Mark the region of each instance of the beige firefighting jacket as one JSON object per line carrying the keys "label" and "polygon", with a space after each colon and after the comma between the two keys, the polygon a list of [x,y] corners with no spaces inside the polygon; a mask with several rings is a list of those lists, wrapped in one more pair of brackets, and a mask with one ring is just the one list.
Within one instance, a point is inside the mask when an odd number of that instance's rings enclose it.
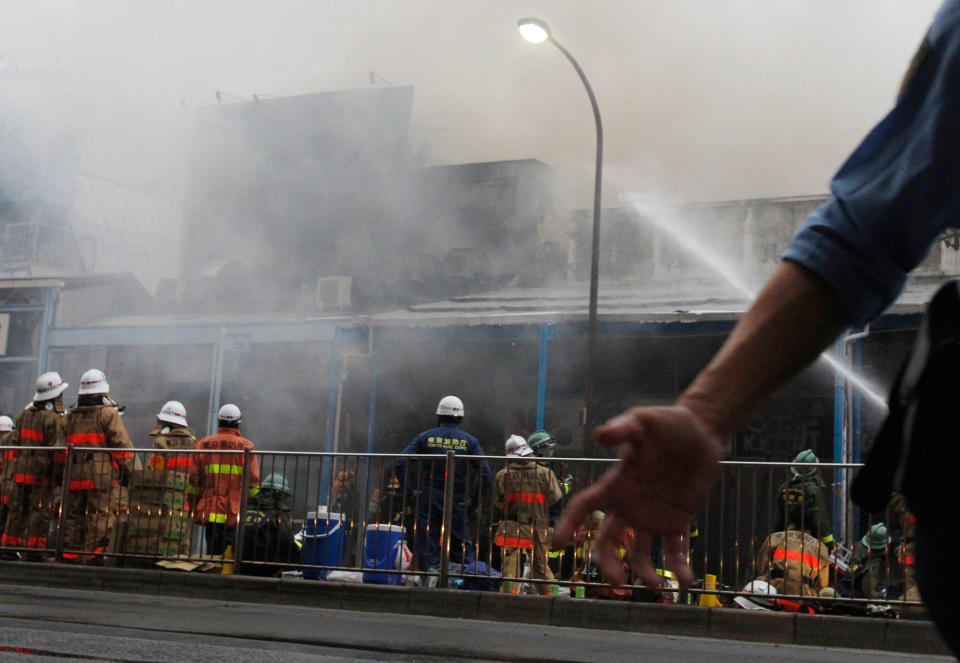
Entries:
{"label": "beige firefighting jacket", "polygon": [[241,436],[238,429],[221,426],[216,434],[201,439],[196,446],[198,450],[223,450],[224,453],[196,454],[190,470],[190,481],[200,492],[193,515],[194,522],[201,524],[218,523],[236,527],[238,521],[243,491],[260,485],[260,471],[257,457],[251,453],[248,471],[248,486],[243,486],[244,459],[243,449],[256,449],[251,441]]}
{"label": "beige firefighting jacket", "polygon": [[810,596],[817,596],[820,589],[829,586],[829,554],[827,546],[809,534],[796,530],[774,532],[768,536],[761,547],[756,559],[756,569],[758,578],[765,580],[774,586],[779,594]]}
{"label": "beige firefighting jacket", "polygon": [[[167,422],[158,421],[154,428],[149,434],[153,439],[153,449],[175,449],[192,450],[196,448],[197,440],[186,427],[173,425]],[[150,466],[155,469],[166,469],[189,472],[193,459],[191,454],[154,454],[150,461]]]}
{"label": "beige firefighting jacket", "polygon": [[45,402],[42,407],[32,404],[17,415],[15,423],[13,444],[20,446],[61,448],[59,451],[38,451],[24,450],[15,452],[15,459],[11,465],[11,478],[14,483],[34,486],[38,488],[52,487],[59,480],[64,459],[63,407],[61,398]]}
{"label": "beige firefighting jacket", "polygon": [[[17,451],[12,449],[5,449],[0,452],[0,506],[8,504],[12,490],[14,490],[13,477],[15,470],[15,462]],[[0,438],[0,447],[4,447],[15,445],[17,440],[16,429],[3,434]]]}
{"label": "beige firefighting jacket", "polygon": [[503,511],[503,521],[499,524],[495,536],[495,542],[502,547],[532,548],[534,539],[545,543],[549,530],[549,507],[562,498],[563,494],[555,473],[546,466],[527,460],[508,461],[507,467],[498,472],[494,480],[494,501]]}
{"label": "beige firefighting jacket", "polygon": [[[131,462],[133,444],[117,409],[113,404],[75,405],[64,416],[64,432],[71,459],[69,490],[107,490],[116,485],[120,466],[126,466]],[[119,449],[111,452],[85,452],[84,449],[100,449],[104,448]]]}

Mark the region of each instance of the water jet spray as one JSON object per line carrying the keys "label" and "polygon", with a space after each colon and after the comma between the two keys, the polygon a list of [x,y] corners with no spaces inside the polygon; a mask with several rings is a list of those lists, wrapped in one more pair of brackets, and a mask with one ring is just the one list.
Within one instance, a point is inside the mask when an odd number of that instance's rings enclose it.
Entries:
{"label": "water jet spray", "polygon": [[[758,289],[745,278],[733,263],[720,256],[712,249],[699,239],[695,233],[686,228],[674,218],[668,218],[669,207],[648,195],[628,194],[623,197],[644,219],[652,223],[674,240],[677,245],[713,270],[751,302],[755,299]],[[877,389],[856,374],[839,359],[829,352],[825,351],[820,355],[820,359],[829,365],[835,372],[840,374],[872,403],[886,412],[888,408],[886,400]]]}

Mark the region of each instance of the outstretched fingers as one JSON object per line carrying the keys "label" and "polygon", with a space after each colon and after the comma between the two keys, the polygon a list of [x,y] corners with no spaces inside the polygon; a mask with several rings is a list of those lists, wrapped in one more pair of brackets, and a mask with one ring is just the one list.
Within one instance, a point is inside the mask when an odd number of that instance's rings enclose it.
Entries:
{"label": "outstretched fingers", "polygon": [[552,546],[556,549],[561,548],[571,542],[575,531],[591,512],[602,508],[605,500],[606,485],[609,481],[610,471],[595,484],[584,490],[571,499],[564,510],[561,518],[556,526]]}

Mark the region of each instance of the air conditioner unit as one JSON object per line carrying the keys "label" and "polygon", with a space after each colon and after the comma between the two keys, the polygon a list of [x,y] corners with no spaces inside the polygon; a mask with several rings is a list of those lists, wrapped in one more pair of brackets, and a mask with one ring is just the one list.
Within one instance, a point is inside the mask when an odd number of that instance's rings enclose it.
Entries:
{"label": "air conditioner unit", "polygon": [[322,277],[317,280],[317,305],[321,312],[342,311],[351,308],[351,276],[339,276],[337,277]]}

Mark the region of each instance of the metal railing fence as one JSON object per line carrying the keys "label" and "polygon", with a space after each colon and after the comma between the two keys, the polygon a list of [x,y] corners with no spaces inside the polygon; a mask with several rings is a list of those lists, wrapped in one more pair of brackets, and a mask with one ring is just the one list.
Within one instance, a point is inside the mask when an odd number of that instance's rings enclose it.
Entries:
{"label": "metal railing fence", "polygon": [[[562,550],[547,550],[544,564],[537,562],[539,542],[546,544],[558,514],[571,497],[594,482],[617,461],[579,458],[516,459],[498,456],[363,454],[203,450],[0,447],[0,525],[3,529],[1,556],[127,566],[165,564],[190,569],[234,567],[235,572],[258,575],[301,573],[307,578],[525,591],[626,600],[726,604],[754,579],[781,580],[798,591],[779,594],[779,598],[817,611],[836,604],[916,606],[919,598],[911,590],[912,559],[910,515],[895,502],[881,515],[855,510],[855,530],[843,540],[833,531],[834,487],[850,477],[861,465],[823,463],[801,467],[811,475],[797,478],[790,463],[725,461],[710,497],[683,542],[698,584],[681,593],[656,541],[651,555],[655,568],[663,569],[664,587],[643,587],[629,567],[630,531],[620,543],[623,566],[631,582],[621,588],[606,584],[595,560],[600,513],[577,531],[574,544]],[[795,554],[814,565],[824,559],[820,546],[833,535],[826,582],[808,579],[792,585],[760,550],[789,530],[807,531],[810,550],[772,555],[786,560]],[[508,463],[514,472],[527,468],[529,486],[500,491]],[[549,493],[551,474],[561,495],[556,504],[538,495]],[[887,537],[870,539],[873,524],[885,523]],[[512,520],[504,515],[504,506],[528,514]],[[832,587],[834,596],[820,595],[822,587]],[[526,518],[529,528],[516,525]]]}

